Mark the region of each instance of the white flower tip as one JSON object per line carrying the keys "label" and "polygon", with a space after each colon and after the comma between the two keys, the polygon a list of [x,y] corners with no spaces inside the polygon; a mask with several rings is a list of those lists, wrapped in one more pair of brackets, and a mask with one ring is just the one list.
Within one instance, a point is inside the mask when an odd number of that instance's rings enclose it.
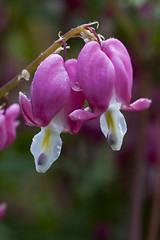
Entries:
{"label": "white flower tip", "polygon": [[39,173],[45,173],[51,166],[54,161],[57,160],[57,159],[59,156],[61,149],[62,148],[58,149],[59,152],[58,157],[55,157],[53,152],[50,154],[49,155],[42,152],[39,156],[37,160],[36,158],[35,160],[36,171]]}
{"label": "white flower tip", "polygon": [[120,111],[119,110],[119,106],[116,105],[114,108],[107,111],[106,114],[102,114],[100,118],[100,126],[103,133],[107,139],[111,147],[114,151],[119,151],[121,148],[124,136],[125,135],[127,131],[127,126],[124,117]]}
{"label": "white flower tip", "polygon": [[36,163],[35,161],[36,171],[39,173],[45,173],[49,168],[51,164],[48,163],[48,156],[44,153],[43,152],[41,153],[40,154],[36,160],[35,159]]}
{"label": "white flower tip", "polygon": [[55,160],[57,160],[60,154],[62,145],[62,141],[60,137],[60,133],[57,133],[56,130],[58,131],[59,130],[55,128],[51,130],[51,126],[48,126],[48,128],[46,127],[41,129],[41,132],[40,132],[34,136],[31,146],[30,150],[34,157],[35,163],[36,171],[40,173],[45,173],[50,167]]}
{"label": "white flower tip", "polygon": [[37,164],[35,164],[36,166],[36,171],[40,173],[44,173],[48,170],[51,165],[51,163],[48,163],[48,157],[45,153],[41,153],[38,158],[37,160]]}
{"label": "white flower tip", "polygon": [[116,138],[113,134],[109,134],[108,137],[108,141],[111,147],[114,151],[119,151],[121,148],[122,142],[118,142]]}
{"label": "white flower tip", "polygon": [[38,158],[37,163],[39,166],[42,166],[44,163],[46,159],[46,155],[43,153],[41,153]]}

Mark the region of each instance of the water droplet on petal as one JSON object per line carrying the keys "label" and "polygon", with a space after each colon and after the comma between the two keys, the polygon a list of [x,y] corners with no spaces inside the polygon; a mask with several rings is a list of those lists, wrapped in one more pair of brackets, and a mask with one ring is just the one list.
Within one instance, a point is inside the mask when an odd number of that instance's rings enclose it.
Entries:
{"label": "water droplet on petal", "polygon": [[78,82],[74,82],[76,83],[71,83],[71,88],[75,91],[80,92],[78,91],[82,91],[82,89],[80,87]]}

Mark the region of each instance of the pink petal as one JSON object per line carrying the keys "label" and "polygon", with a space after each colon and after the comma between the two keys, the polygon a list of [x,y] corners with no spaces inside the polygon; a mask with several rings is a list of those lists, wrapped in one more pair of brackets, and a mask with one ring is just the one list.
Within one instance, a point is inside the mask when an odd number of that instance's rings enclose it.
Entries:
{"label": "pink petal", "polygon": [[70,113],[77,109],[82,108],[84,104],[84,99],[85,101],[83,94],[81,92],[77,92],[73,90],[71,90],[70,96],[64,108],[64,126],[67,128],[70,133],[74,134],[78,133],[77,130],[78,129],[80,130],[82,123],[81,124],[76,122],[77,121],[72,121],[70,117],[69,116]]}
{"label": "pink petal", "polygon": [[8,107],[5,113],[5,115],[6,117],[11,119],[16,120],[16,119],[19,115],[20,111],[20,108],[18,104],[12,104],[12,105]]}
{"label": "pink petal", "polygon": [[11,106],[7,108],[5,115],[5,125],[6,129],[7,137],[5,144],[5,148],[6,147],[14,141],[16,137],[16,131],[17,123],[16,118],[18,117],[20,110],[20,108],[18,104],[15,104],[11,105]]}
{"label": "pink petal", "polygon": [[[64,125],[65,127],[68,131],[69,132],[73,134],[77,134],[79,131],[83,123],[81,122],[72,121],[69,117],[69,114],[75,110],[78,109],[83,108],[85,100],[84,96],[82,92],[78,92],[71,89],[71,91],[68,100],[65,105],[64,110]],[[75,83],[79,81],[77,81],[76,69],[77,61],[73,59],[72,59],[65,61],[65,67],[70,78],[71,83]]]}
{"label": "pink petal", "polygon": [[[22,113],[27,125],[32,126],[36,125],[37,126],[41,126],[41,124],[36,123],[35,119],[34,121],[32,110],[31,103],[27,97],[22,93],[20,91],[19,97],[19,101]],[[42,125],[43,127],[43,124]]]}
{"label": "pink petal", "polygon": [[65,69],[64,64],[63,58],[57,54],[52,54],[46,58],[38,67],[33,80],[31,88],[31,103],[33,112],[33,116],[36,120],[36,121],[45,123],[45,125],[48,125],[49,123],[53,118],[61,109],[65,104],[68,97],[70,93],[70,86],[69,77]]}
{"label": "pink petal", "polygon": [[90,112],[87,110],[78,109],[74,111],[68,116],[74,121],[83,121],[81,122],[97,118],[98,116],[99,118],[99,114],[97,114]]}
{"label": "pink petal", "polygon": [[[63,131],[64,133],[77,134],[80,130],[83,124],[83,121],[79,122],[81,121],[77,122],[79,121],[73,121],[71,119],[72,123],[72,124],[70,124],[70,129],[67,125],[67,128],[64,128]],[[74,125],[73,123],[74,122]],[[72,126],[73,125],[73,128]]]}
{"label": "pink petal", "polygon": [[6,139],[7,139],[7,135],[5,125],[5,119],[4,115],[0,113],[0,151],[5,147]]}
{"label": "pink petal", "polygon": [[77,64],[77,60],[75,59],[70,59],[66,61],[65,64],[65,68],[68,74],[69,74],[70,80],[71,88],[76,91],[81,91],[77,77],[77,68],[76,70]]}
{"label": "pink petal", "polygon": [[4,109],[0,109],[0,116],[2,113],[3,115],[5,111],[4,110]]}
{"label": "pink petal", "polygon": [[86,44],[85,45],[81,51],[78,57],[77,64],[77,71],[79,84],[84,93],[84,95],[86,98],[93,112],[101,112],[101,113],[107,110],[112,94],[113,86],[115,78],[115,73],[113,65],[109,58],[107,57],[105,53],[101,51],[101,47],[100,46],[97,42],[93,41]]}
{"label": "pink petal", "polygon": [[148,109],[150,106],[152,101],[146,98],[142,98],[140,99],[139,99],[134,102],[128,106],[124,105],[121,106],[121,110],[132,111],[142,111]]}
{"label": "pink petal", "polygon": [[130,103],[131,96],[131,92],[133,79],[133,75],[132,66],[129,54],[128,54],[127,50],[123,44],[118,40],[113,38],[111,38],[103,42],[102,49],[109,58],[113,64],[115,69],[116,76],[115,85],[115,89],[116,93],[117,101],[121,102],[127,105]]}

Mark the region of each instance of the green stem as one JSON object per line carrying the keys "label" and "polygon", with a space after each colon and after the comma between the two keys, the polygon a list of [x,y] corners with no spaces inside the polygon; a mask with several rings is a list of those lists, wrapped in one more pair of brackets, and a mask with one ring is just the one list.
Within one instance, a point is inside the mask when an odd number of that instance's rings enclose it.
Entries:
{"label": "green stem", "polygon": [[[71,38],[76,37],[82,37],[82,34],[87,38],[90,40],[98,41],[95,35],[90,31],[86,30],[86,27],[95,24],[97,24],[97,22],[95,22],[90,24],[85,24],[70,30],[62,36],[56,41],[47,49],[40,55],[30,64],[24,69],[27,70],[29,74],[33,72],[44,59],[54,52],[62,45],[64,40],[65,42]],[[25,78],[20,77],[21,73],[19,74],[4,85],[0,88],[0,98],[2,97],[11,90],[21,83],[24,79]]]}

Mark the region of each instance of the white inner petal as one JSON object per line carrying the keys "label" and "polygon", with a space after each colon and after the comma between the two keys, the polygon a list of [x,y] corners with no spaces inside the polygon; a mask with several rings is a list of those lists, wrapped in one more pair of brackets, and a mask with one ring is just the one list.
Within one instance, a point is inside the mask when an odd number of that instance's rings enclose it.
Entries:
{"label": "white inner petal", "polygon": [[108,127],[106,119],[105,114],[102,114],[100,118],[100,126],[101,130],[106,138],[107,138],[108,134]]}
{"label": "white inner petal", "polygon": [[31,146],[30,150],[34,157],[35,163],[36,168],[37,172],[41,172],[43,173],[47,171],[52,164],[59,156],[61,152],[62,145],[62,141],[60,137],[60,135],[63,129],[63,126],[60,119],[60,116],[56,116],[50,123],[47,127],[43,127],[39,133],[34,136]]}
{"label": "white inner petal", "polygon": [[47,129],[49,128],[42,128],[40,132],[34,136],[32,144],[30,149],[32,154],[33,154],[35,162],[35,164],[37,172],[41,172],[43,173],[47,171],[55,160],[59,157],[61,150],[62,145],[62,141],[60,137],[60,134],[56,132],[51,132]]}
{"label": "white inner petal", "polygon": [[124,136],[127,131],[127,127],[126,122],[124,117],[120,111],[120,103],[112,102],[109,107],[106,113],[101,116],[100,119],[100,126],[103,133],[108,139],[109,144],[111,145],[112,149],[117,151],[120,150],[123,140]]}

